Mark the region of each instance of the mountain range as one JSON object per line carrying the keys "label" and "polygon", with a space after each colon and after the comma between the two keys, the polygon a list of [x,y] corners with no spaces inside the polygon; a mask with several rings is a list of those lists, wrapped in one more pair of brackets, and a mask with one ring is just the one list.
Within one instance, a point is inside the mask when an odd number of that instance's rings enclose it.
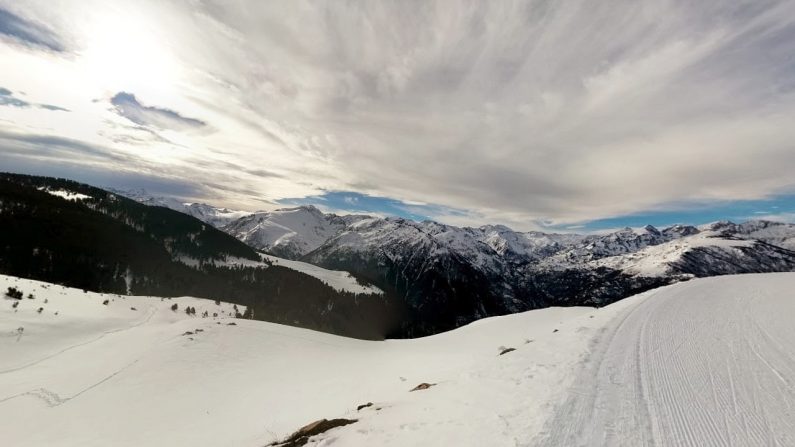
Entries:
{"label": "mountain range", "polygon": [[719,222],[701,226],[676,225],[661,229],[650,226],[638,229],[626,228],[604,234],[562,234],[516,231],[501,225],[462,228],[431,221],[418,222],[402,218],[324,213],[312,205],[248,213],[148,196],[140,193],[130,196],[142,202],[177,209],[218,227],[251,247],[276,256],[301,261],[328,269],[348,271],[366,284],[371,284],[402,303],[407,309],[398,333],[406,337],[422,336],[454,328],[480,318],[557,305],[605,305],[644,290],[693,278],[729,274],[795,270],[795,225],[768,221],[752,221],[743,223]]}
{"label": "mountain range", "polygon": [[167,297],[190,296],[226,301],[244,306],[247,310],[241,316],[313,329],[360,338],[379,339],[398,331],[401,307],[374,287],[358,285],[343,272],[333,272],[296,262],[285,265],[278,259],[269,258],[237,239],[191,216],[163,207],[145,205],[112,192],[68,180],[0,173],[0,273],[49,282],[93,292]]}

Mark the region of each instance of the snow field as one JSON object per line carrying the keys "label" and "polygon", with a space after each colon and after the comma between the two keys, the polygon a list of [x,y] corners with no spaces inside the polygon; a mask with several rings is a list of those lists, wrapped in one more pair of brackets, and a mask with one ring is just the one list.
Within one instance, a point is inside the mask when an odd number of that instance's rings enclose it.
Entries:
{"label": "snow field", "polygon": [[[95,294],[0,275],[0,291],[11,285],[36,295],[34,300],[23,299],[15,310],[12,299],[0,299],[0,430],[7,445],[122,446],[261,446],[284,438],[300,427],[318,419],[347,418],[359,421],[313,437],[310,446],[405,446],[424,445],[491,446],[795,445],[795,365],[791,347],[795,345],[795,273],[728,276],[694,280],[650,291],[602,308],[552,308],[483,320],[443,334],[414,340],[362,341],[265,322],[188,316],[183,309],[232,311],[231,305],[190,298],[125,297]],[[425,390],[409,392],[421,382],[436,384]],[[504,347],[517,349],[499,356]],[[374,404],[357,412],[357,405]],[[178,313],[169,309],[178,302]]]}
{"label": "snow field", "polygon": [[[260,446],[284,437],[305,424],[321,418],[349,417],[360,421],[319,436],[320,446],[338,438],[340,445],[417,445],[429,440],[449,440],[464,445],[513,445],[514,439],[529,440],[545,420],[546,403],[573,378],[571,374],[595,329],[611,318],[613,311],[584,308],[555,308],[483,320],[451,332],[416,340],[362,341],[258,321],[190,317],[183,312],[184,305],[196,306],[197,315],[217,307],[212,301],[185,298],[166,300],[148,297],[125,297],[93,294],[32,281],[0,276],[0,291],[12,284],[37,295],[34,305],[24,301],[15,313],[8,299],[0,307],[0,419],[4,436],[15,445],[127,445]],[[428,390],[408,392],[420,382],[437,383]],[[47,297],[46,311],[39,314],[32,308]],[[518,349],[502,356],[498,355],[502,346]],[[356,407],[369,401],[375,405],[356,412]],[[26,328],[18,342],[15,331],[20,325]],[[172,313],[169,306],[176,301],[181,310]],[[187,337],[183,332],[203,330]],[[110,296],[109,306],[100,304]]]}

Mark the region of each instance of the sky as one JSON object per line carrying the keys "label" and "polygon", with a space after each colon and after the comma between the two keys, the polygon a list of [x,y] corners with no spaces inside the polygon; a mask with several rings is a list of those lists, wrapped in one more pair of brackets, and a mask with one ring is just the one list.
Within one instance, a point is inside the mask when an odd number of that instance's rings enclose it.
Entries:
{"label": "sky", "polygon": [[795,221],[795,1],[734,1],[430,1],[79,0],[0,0],[0,170],[71,178],[100,186],[147,189],[151,192],[243,210],[271,209],[293,204],[315,204],[328,211],[361,212],[435,220],[456,225],[505,224],[517,229],[594,230],[614,227],[760,218]]}

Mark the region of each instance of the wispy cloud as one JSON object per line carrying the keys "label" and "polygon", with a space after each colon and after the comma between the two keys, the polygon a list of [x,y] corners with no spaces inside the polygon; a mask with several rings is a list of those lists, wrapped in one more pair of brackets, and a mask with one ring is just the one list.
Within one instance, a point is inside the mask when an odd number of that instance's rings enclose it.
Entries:
{"label": "wispy cloud", "polygon": [[139,125],[163,130],[167,129],[176,130],[180,130],[201,128],[206,126],[205,122],[197,119],[186,117],[175,111],[166,108],[162,108],[151,106],[146,106],[140,103],[133,93],[119,92],[111,98],[110,102],[115,107],[114,109],[118,114]]}
{"label": "wispy cloud", "polygon": [[0,87],[0,106],[9,106],[21,108],[35,107],[52,111],[60,111],[69,112],[69,110],[65,108],[49,104],[43,104],[31,103],[15,96],[12,91],[2,87]]}
{"label": "wispy cloud", "polygon": [[0,7],[0,35],[4,36],[14,41],[25,45],[57,52],[61,52],[65,51],[65,47],[58,36],[54,32],[44,25],[22,17],[4,8]]}
{"label": "wispy cloud", "polygon": [[[83,46],[67,64],[48,52],[22,51],[7,63],[17,73],[43,73],[42,66],[58,69],[58,79],[70,78],[70,113],[61,120],[32,120],[20,124],[18,131],[44,123],[72,139],[104,137],[112,150],[135,144],[140,134],[106,124],[129,124],[168,135],[170,141],[156,141],[140,157],[186,179],[214,184],[209,200],[234,207],[323,196],[329,191],[351,191],[367,197],[399,197],[401,203],[443,204],[450,211],[416,211],[458,223],[500,222],[521,228],[613,225],[661,212],[704,209],[706,205],[758,200],[794,192],[795,86],[791,56],[795,51],[795,3],[786,0],[678,2],[621,0],[552,2],[539,0],[487,2],[260,2],[249,0],[177,2],[119,0],[76,2],[29,1],[4,11],[0,35],[41,48],[44,35],[19,32],[28,17],[57,17],[60,30]],[[36,89],[61,92],[43,76],[16,76],[11,87],[51,98]],[[92,108],[90,98],[113,96],[111,111]],[[5,107],[6,121],[22,120],[14,107]],[[737,209],[719,208],[724,217],[740,215]],[[72,105],[84,98],[87,105],[79,111]],[[25,101],[18,94],[4,101]],[[168,152],[172,144],[185,150]]]}
{"label": "wispy cloud", "polygon": [[66,160],[73,159],[85,161],[98,161],[108,163],[121,163],[130,162],[134,159],[126,155],[114,152],[106,148],[78,140],[52,135],[24,134],[4,132],[0,130],[0,149],[8,155],[26,156],[32,158],[38,158],[42,160]]}

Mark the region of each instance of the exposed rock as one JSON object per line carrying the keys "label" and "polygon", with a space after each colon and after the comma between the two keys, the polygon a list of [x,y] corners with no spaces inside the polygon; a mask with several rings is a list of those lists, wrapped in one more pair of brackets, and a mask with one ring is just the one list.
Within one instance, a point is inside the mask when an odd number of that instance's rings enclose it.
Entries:
{"label": "exposed rock", "polygon": [[311,437],[325,432],[334,428],[356,423],[358,421],[354,419],[348,419],[340,418],[331,420],[323,419],[311,423],[301,428],[284,440],[269,444],[269,446],[288,447],[297,447],[305,445]]}
{"label": "exposed rock", "polygon": [[503,355],[505,354],[517,350],[514,348],[505,348],[500,351],[499,355]]}
{"label": "exposed rock", "polygon": [[366,403],[368,404],[363,404],[358,406],[357,409],[357,411],[359,411],[365,408],[372,406],[374,404],[371,402]]}
{"label": "exposed rock", "polygon": [[424,390],[436,385],[435,383],[421,383],[409,391],[411,392],[419,390]]}

